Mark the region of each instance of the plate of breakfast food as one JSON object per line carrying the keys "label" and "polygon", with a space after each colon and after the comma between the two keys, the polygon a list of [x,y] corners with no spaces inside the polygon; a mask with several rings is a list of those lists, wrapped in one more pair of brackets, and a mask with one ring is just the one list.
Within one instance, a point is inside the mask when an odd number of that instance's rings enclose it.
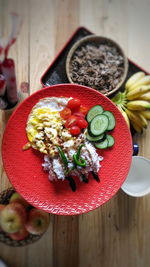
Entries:
{"label": "plate of breakfast food", "polygon": [[59,84],[41,89],[27,98],[20,104],[12,115],[7,124],[4,134],[2,144],[2,154],[5,171],[10,181],[18,193],[19,193],[31,204],[50,213],[61,215],[70,215],[81,214],[92,210],[102,205],[114,196],[121,186],[126,178],[130,167],[132,156],[132,138],[128,127],[123,117],[117,107],[105,96],[95,90],[85,86],[74,84]]}

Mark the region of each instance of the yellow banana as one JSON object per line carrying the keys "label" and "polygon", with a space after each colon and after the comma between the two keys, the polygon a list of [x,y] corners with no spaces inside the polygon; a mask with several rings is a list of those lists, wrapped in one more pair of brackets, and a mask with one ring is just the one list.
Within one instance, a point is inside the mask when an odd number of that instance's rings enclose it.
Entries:
{"label": "yellow banana", "polygon": [[143,72],[138,72],[134,74],[127,80],[127,82],[125,84],[125,89],[127,90],[131,87],[137,82],[145,76],[145,73]]}
{"label": "yellow banana", "polygon": [[136,132],[141,133],[143,132],[143,128],[136,124],[135,122],[131,121],[131,123],[133,127]]}
{"label": "yellow banana", "polygon": [[144,86],[139,86],[132,90],[127,93],[127,95],[126,95],[128,100],[132,100],[136,99],[141,95],[145,93],[150,91],[150,85],[142,85]]}
{"label": "yellow banana", "polygon": [[127,108],[130,110],[136,110],[134,111],[138,110],[136,111],[140,110],[143,110],[150,109],[150,103],[148,101],[142,100],[132,100],[134,101],[129,101],[127,104]]}
{"label": "yellow banana", "polygon": [[126,112],[121,109],[123,108],[118,107],[124,118],[129,128],[130,128],[130,122],[128,116]]}
{"label": "yellow banana", "polygon": [[134,89],[139,86],[146,85],[150,85],[150,75],[147,75],[145,76],[141,79],[135,83],[130,87],[129,86],[128,91],[130,91]]}
{"label": "yellow banana", "polygon": [[139,118],[140,117],[142,124],[143,127],[146,128],[147,128],[148,124],[148,122],[146,118],[139,112],[138,113]]}
{"label": "yellow banana", "polygon": [[143,115],[146,119],[150,120],[150,111],[148,110],[144,110],[146,111],[140,111],[139,113]]}
{"label": "yellow banana", "polygon": [[145,100],[150,101],[150,92],[146,92],[148,93],[145,93],[139,96],[138,98],[142,100]]}
{"label": "yellow banana", "polygon": [[131,122],[135,122],[135,124],[136,124],[140,127],[142,128],[143,126],[143,124],[140,117],[137,115],[137,112],[128,110],[129,109],[125,109],[125,113],[126,112],[128,116],[131,121]]}

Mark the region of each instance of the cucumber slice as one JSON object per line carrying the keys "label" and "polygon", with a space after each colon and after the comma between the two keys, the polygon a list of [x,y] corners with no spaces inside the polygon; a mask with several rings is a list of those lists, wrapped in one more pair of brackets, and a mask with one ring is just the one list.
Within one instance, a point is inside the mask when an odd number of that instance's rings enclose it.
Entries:
{"label": "cucumber slice", "polygon": [[101,142],[95,143],[94,144],[96,148],[102,149],[106,149],[108,146],[108,142],[107,138]]}
{"label": "cucumber slice", "polygon": [[106,138],[108,142],[108,147],[112,147],[114,145],[115,141],[114,142],[114,137],[110,135],[106,135]]}
{"label": "cucumber slice", "polygon": [[89,123],[96,115],[102,114],[104,110],[103,110],[102,106],[98,105],[96,105],[92,107],[88,112],[86,118]]}
{"label": "cucumber slice", "polygon": [[104,111],[103,114],[107,116],[109,120],[109,122],[107,130],[113,130],[116,124],[116,121],[114,115],[113,116],[112,112],[108,111]]}
{"label": "cucumber slice", "polygon": [[104,138],[105,134],[104,133],[100,135],[96,136],[91,136],[88,131],[86,134],[86,138],[88,141],[95,142],[99,141]]}
{"label": "cucumber slice", "polygon": [[95,136],[98,136],[105,132],[107,130],[109,122],[109,120],[107,116],[103,114],[99,115],[98,115],[93,118],[91,122],[89,127],[90,129],[91,134]]}

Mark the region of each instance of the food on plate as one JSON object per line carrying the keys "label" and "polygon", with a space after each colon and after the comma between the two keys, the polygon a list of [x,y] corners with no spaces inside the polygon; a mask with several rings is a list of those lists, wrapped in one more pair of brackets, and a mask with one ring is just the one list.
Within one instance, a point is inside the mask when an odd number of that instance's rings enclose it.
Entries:
{"label": "food on plate", "polygon": [[17,203],[12,203],[8,205],[7,205],[1,210],[0,215],[0,225],[3,231],[7,232],[8,233],[15,233],[21,229],[23,225],[26,220],[26,214],[25,209],[21,204]]}
{"label": "food on plate", "polygon": [[49,225],[49,214],[41,210],[39,210],[34,208],[30,210],[29,213],[27,222],[25,226],[28,232],[35,235],[39,235],[45,232],[47,229]]}
{"label": "food on plate", "polygon": [[[100,162],[103,158],[96,152],[96,147],[102,149],[113,146],[115,140],[107,134],[106,136],[107,131],[113,130],[115,126],[115,119],[113,115],[110,111],[106,111],[99,105],[95,106],[89,110],[81,103],[80,99],[60,97],[48,97],[40,100],[32,109],[27,121],[26,131],[29,143],[25,145],[23,149],[28,149],[30,146],[34,149],[38,150],[45,155],[44,156],[43,170],[49,173],[48,176],[50,181],[64,180],[67,179],[73,191],[76,191],[76,186],[73,176],[77,176],[79,180],[88,183],[88,178],[90,171],[93,175],[93,178],[99,181],[98,174],[100,167]],[[105,140],[106,138],[105,145],[99,144]]]}
{"label": "food on plate", "polygon": [[130,123],[136,132],[141,133],[142,133],[144,128],[147,128],[148,124],[148,120],[150,119],[150,75],[147,75],[143,72],[137,72],[128,79],[125,84],[125,90],[124,92],[120,92],[115,96],[111,99],[116,105],[122,113],[129,127],[130,127]]}
{"label": "food on plate", "polygon": [[118,49],[114,44],[108,42],[99,44],[99,45],[91,41],[91,42],[84,44],[76,49],[72,57],[69,68],[70,76],[73,82],[81,85],[85,85],[101,91],[102,93],[106,93],[114,89],[118,85],[122,78],[124,71],[124,59],[122,55]]}
{"label": "food on plate", "polygon": [[86,133],[86,136],[87,140],[93,142],[93,145],[97,148],[101,149],[105,149],[113,146],[115,142],[113,136],[109,135],[111,134],[107,134],[109,130],[110,131],[111,131],[115,128],[116,122],[114,115],[109,111],[105,111],[102,106],[98,105],[95,105],[88,111],[87,116],[87,120],[89,123],[88,129]]}
{"label": "food on plate", "polygon": [[[0,204],[0,231],[4,232],[13,240],[19,241],[28,238],[29,234],[40,235],[44,233],[47,229],[49,225],[49,222],[50,218],[48,213],[32,207],[29,203],[27,203],[25,199],[16,192],[14,192],[9,199],[9,204]],[[21,201],[22,202],[17,202],[17,201]]]}

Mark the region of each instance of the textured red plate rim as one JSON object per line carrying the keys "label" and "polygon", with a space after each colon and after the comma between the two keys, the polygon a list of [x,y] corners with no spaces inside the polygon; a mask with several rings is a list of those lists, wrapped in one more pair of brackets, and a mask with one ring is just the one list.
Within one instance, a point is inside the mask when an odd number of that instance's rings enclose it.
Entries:
{"label": "textured red plate rim", "polygon": [[[47,212],[59,215],[74,215],[86,213],[99,207],[104,204],[112,198],[118,191],[122,185],[124,181],[125,180],[130,168],[132,157],[132,139],[129,128],[128,131],[126,128],[126,132],[128,133],[128,144],[129,148],[128,155],[128,165],[125,170],[124,176],[115,187],[114,191],[111,192],[103,202],[99,199],[98,198],[96,202],[92,203],[92,205],[88,205],[82,209],[81,206],[79,209],[75,210],[68,210],[70,211],[60,210],[60,211],[54,208],[46,208],[41,207],[37,201],[31,199],[27,197],[27,196],[16,184],[14,185],[12,181],[12,183],[17,192],[21,194],[29,203],[37,208],[47,211]],[[77,87],[78,89],[80,88],[85,90],[89,90],[90,93],[96,94],[104,99],[117,109],[113,102],[105,96],[93,89],[85,86],[81,86],[76,84],[58,84],[56,85],[50,86],[42,88],[42,89],[37,91],[30,96],[25,99],[16,109],[11,116],[6,126],[2,142],[2,156],[5,170],[7,175],[11,182],[12,179],[9,177],[9,173],[7,170],[7,162],[5,161],[4,154],[5,154],[4,147],[5,136],[8,129],[9,129],[9,125],[16,114],[22,105],[28,101],[28,99],[32,97],[32,98],[36,95],[40,94],[41,91],[42,93],[48,89],[54,89],[60,87],[65,87],[67,88],[68,86],[73,88]],[[122,117],[123,122],[121,123],[126,124],[123,117],[119,111],[120,115],[118,116]],[[64,94],[65,97],[67,95],[65,94]],[[59,96],[63,96],[63,93],[62,94],[62,95]],[[55,94],[52,95],[55,96]],[[73,191],[72,194],[74,194]],[[128,129],[127,125],[126,126]]]}

